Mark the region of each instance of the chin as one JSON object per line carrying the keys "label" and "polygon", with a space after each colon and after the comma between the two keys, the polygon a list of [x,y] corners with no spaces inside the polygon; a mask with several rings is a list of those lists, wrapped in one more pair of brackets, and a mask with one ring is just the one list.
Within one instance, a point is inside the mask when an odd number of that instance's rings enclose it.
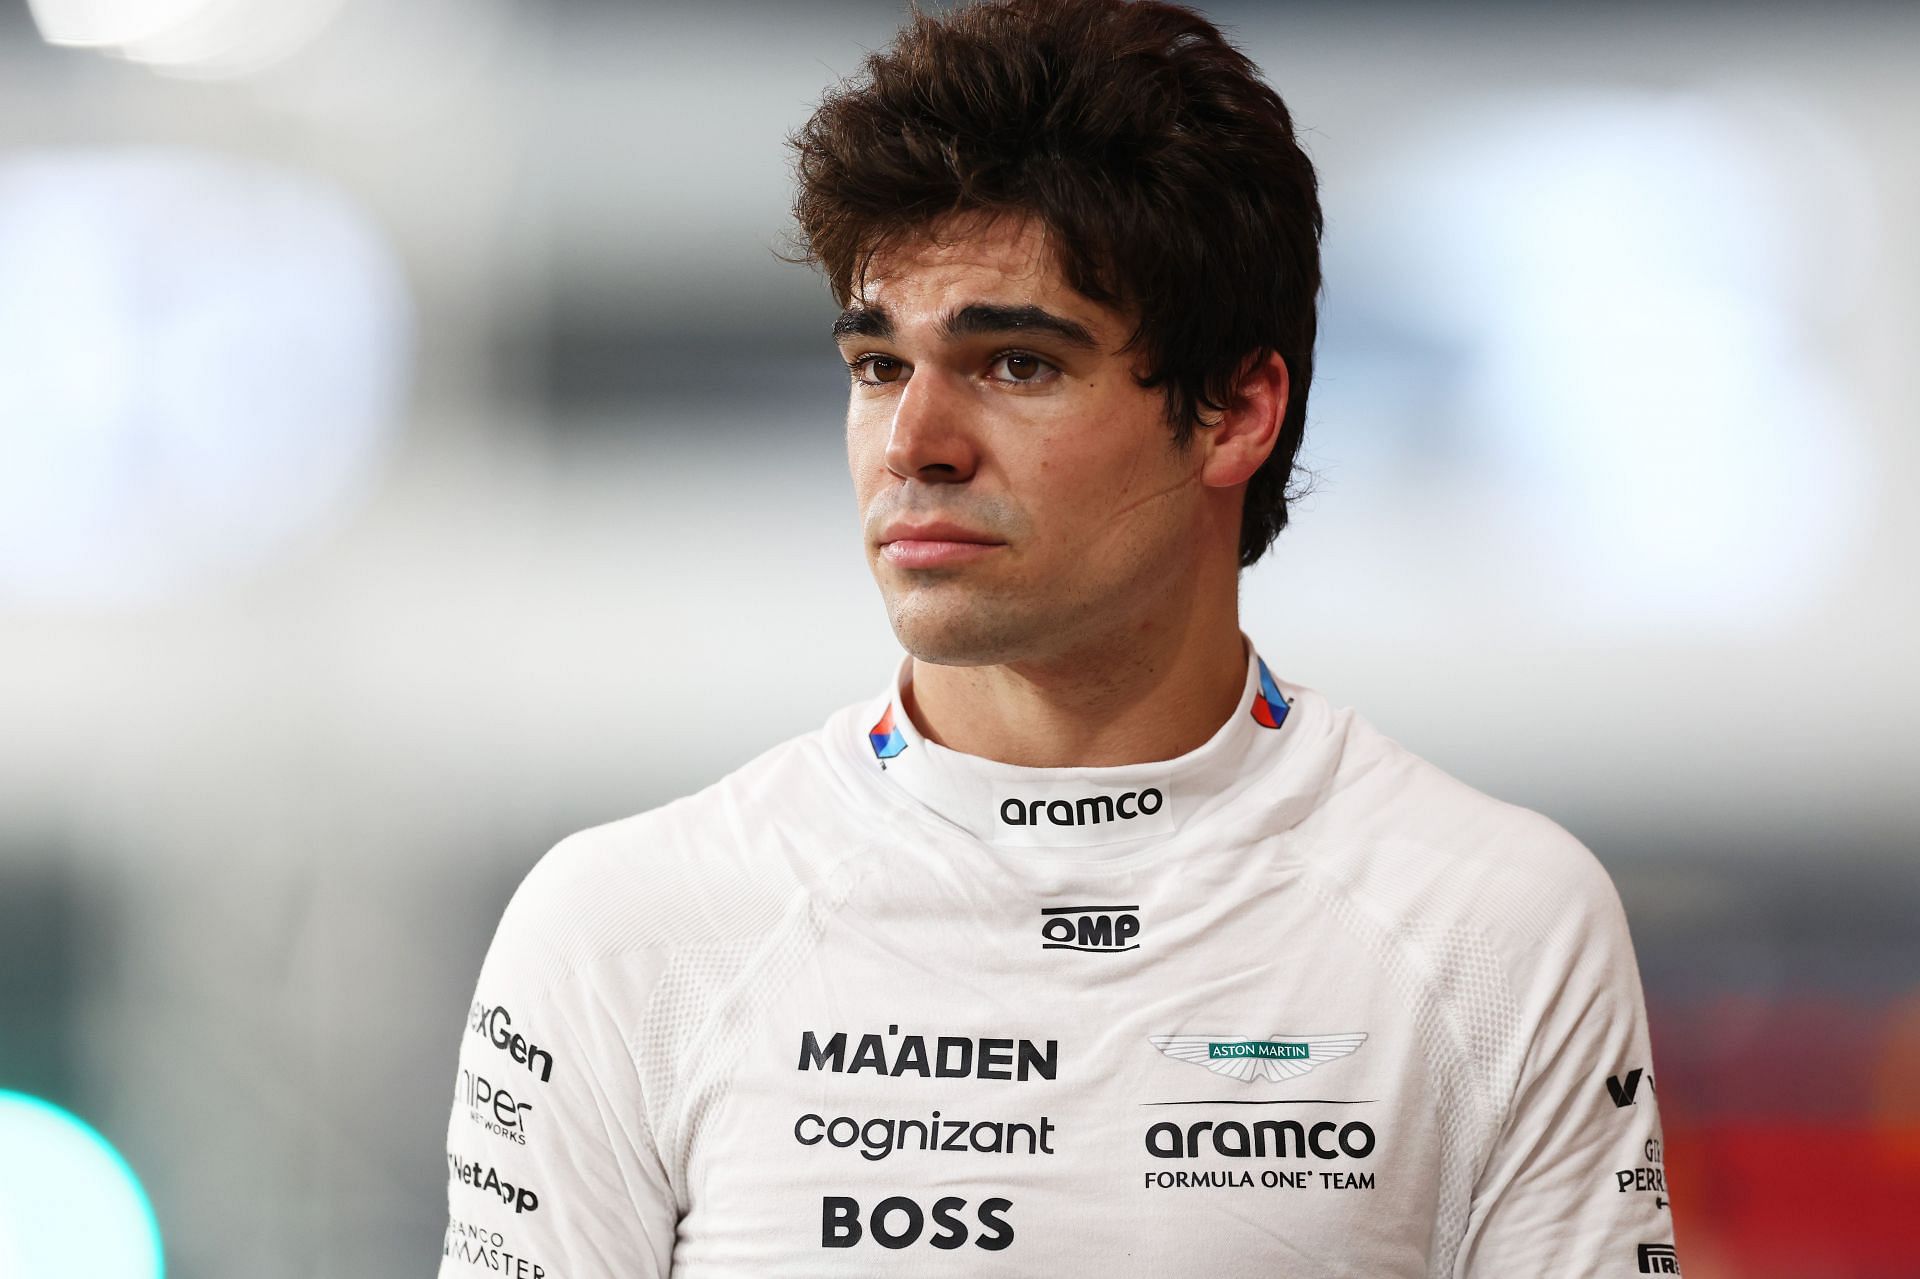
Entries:
{"label": "chin", "polygon": [[1032,656],[1049,629],[1041,619],[1011,615],[1008,611],[970,601],[942,600],[937,602],[910,598],[888,600],[889,621],[901,647],[919,661],[946,666],[980,666],[1001,664]]}

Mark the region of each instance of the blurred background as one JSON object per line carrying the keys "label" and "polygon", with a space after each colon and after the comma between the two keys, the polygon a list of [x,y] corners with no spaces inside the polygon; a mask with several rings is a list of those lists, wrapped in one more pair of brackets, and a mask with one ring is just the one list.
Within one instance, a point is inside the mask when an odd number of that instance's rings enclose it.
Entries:
{"label": "blurred background", "polygon": [[[776,257],[788,228],[786,133],[902,19],[896,3],[673,4],[571,0],[0,0],[0,1088],[77,1114],[120,1153],[149,1195],[171,1276],[432,1274],[445,1218],[443,1139],[459,1035],[491,928],[520,876],[560,836],[688,793],[884,684],[898,653],[858,548],[825,286]],[[1920,472],[1920,10],[1910,6],[1492,5],[1210,6],[1293,109],[1323,182],[1327,285],[1305,460],[1317,490],[1243,588],[1245,624],[1278,674],[1318,688],[1473,785],[1555,816],[1596,850],[1625,898],[1648,995],[1680,1255],[1689,1277],[1920,1275],[1920,670],[1920,512],[1907,495]]]}

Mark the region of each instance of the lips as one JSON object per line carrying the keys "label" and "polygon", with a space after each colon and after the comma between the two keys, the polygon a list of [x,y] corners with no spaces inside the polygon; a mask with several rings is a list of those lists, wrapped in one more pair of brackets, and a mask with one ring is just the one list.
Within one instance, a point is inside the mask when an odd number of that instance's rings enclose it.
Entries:
{"label": "lips", "polygon": [[999,539],[952,522],[937,521],[921,524],[898,522],[890,526],[881,534],[881,545],[902,541],[986,544],[991,545],[1001,544]]}
{"label": "lips", "polygon": [[882,535],[879,550],[881,556],[897,568],[929,568],[950,566],[986,556],[1006,545],[986,534],[946,520],[918,524],[899,522],[889,526]]}

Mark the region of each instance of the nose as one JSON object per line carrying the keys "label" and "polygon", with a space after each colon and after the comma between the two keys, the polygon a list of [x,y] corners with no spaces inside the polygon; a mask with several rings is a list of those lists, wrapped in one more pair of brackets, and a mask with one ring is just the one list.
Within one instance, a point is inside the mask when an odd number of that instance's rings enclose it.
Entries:
{"label": "nose", "polygon": [[978,448],[970,424],[965,392],[932,371],[916,371],[895,403],[885,454],[887,468],[901,478],[933,483],[964,482],[972,477],[978,462]]}

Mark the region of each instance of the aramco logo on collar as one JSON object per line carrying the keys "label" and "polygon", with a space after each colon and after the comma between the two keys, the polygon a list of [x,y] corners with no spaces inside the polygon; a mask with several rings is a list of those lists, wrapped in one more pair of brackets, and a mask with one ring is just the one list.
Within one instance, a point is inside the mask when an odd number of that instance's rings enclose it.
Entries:
{"label": "aramco logo on collar", "polygon": [[890,700],[885,712],[868,733],[869,740],[877,758],[884,761],[899,755],[908,744],[894,723],[895,707]]}

